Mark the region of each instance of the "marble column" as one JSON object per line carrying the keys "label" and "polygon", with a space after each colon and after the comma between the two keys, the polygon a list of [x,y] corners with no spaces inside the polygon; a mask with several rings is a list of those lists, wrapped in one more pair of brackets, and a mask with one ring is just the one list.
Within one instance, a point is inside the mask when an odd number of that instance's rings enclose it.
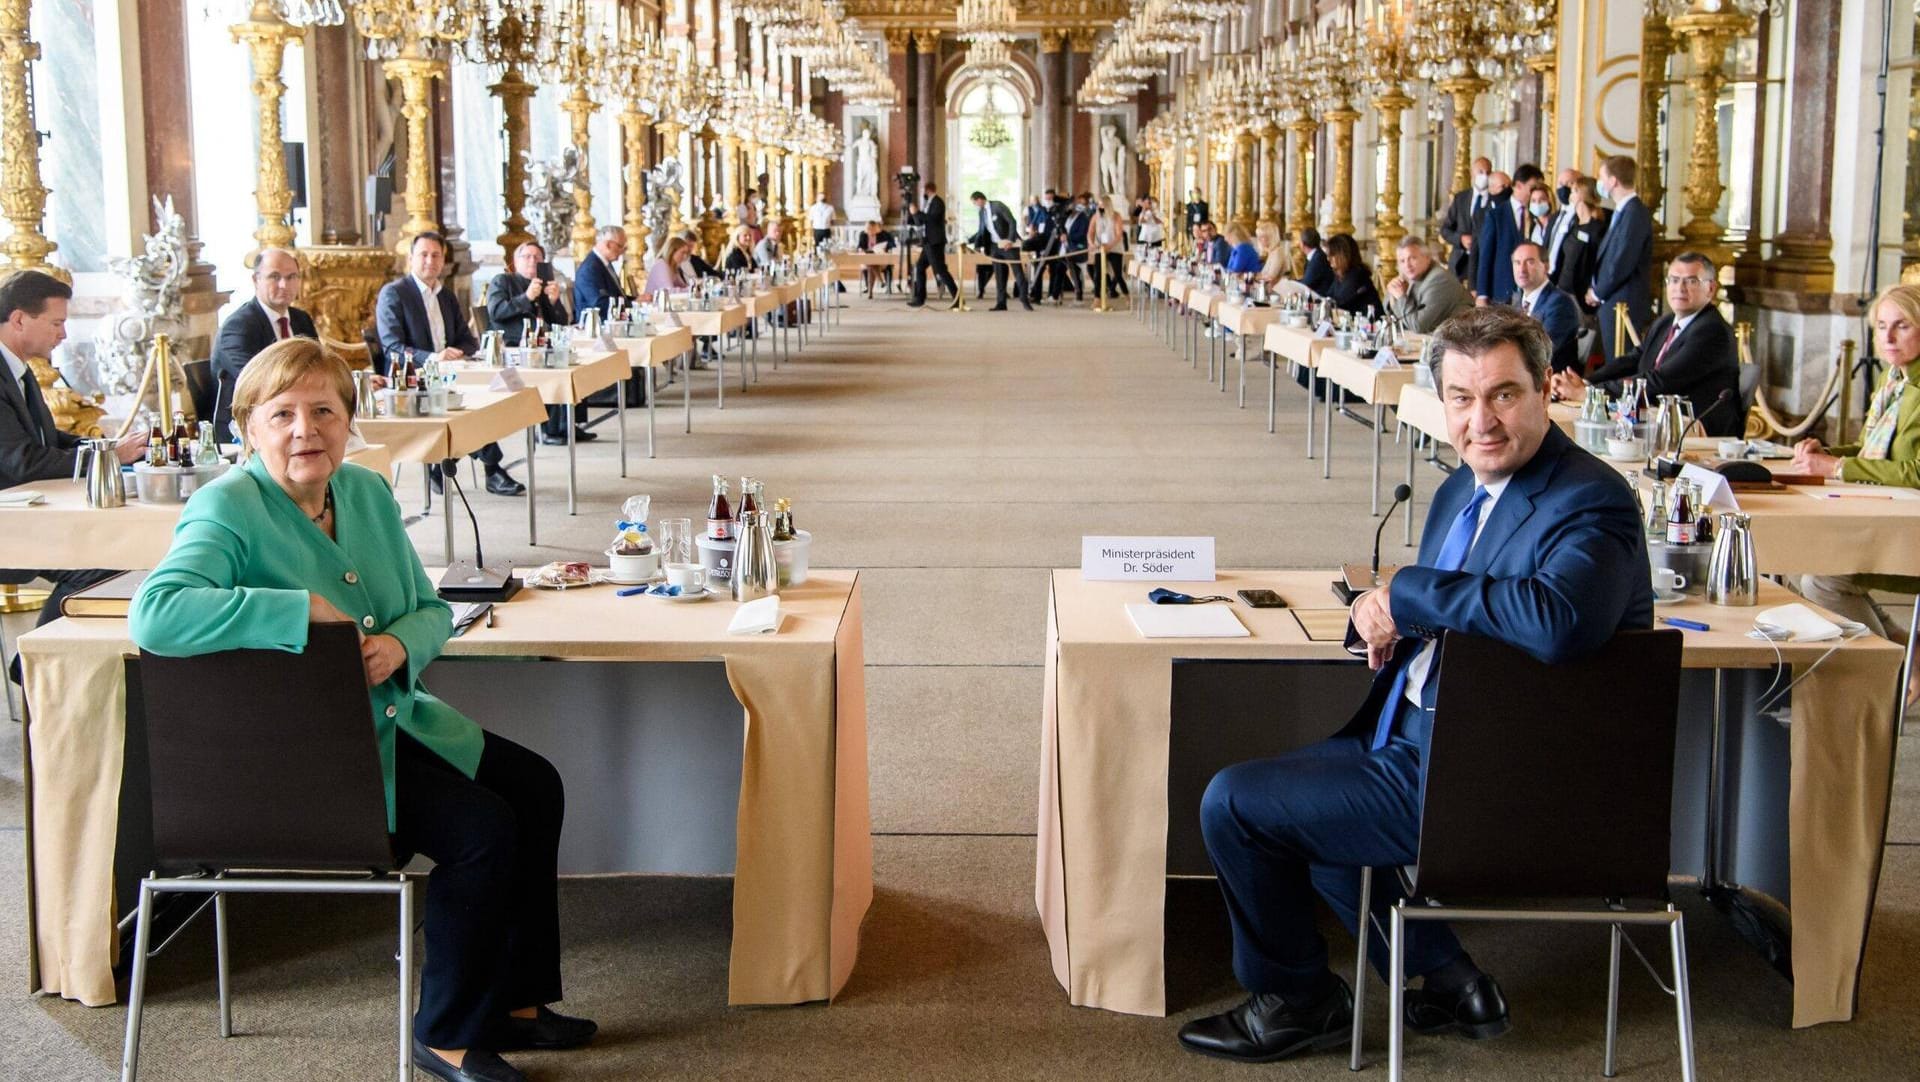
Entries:
{"label": "marble column", "polygon": [[1040,98],[1034,108],[1034,188],[1040,191],[1063,182],[1061,141],[1060,102],[1068,92],[1065,88],[1064,58],[1065,30],[1042,30],[1039,41],[1038,69],[1040,77]]}
{"label": "marble column", "polygon": [[1835,284],[1831,222],[1838,72],[1840,64],[1840,12],[1832,5],[1806,4],[1795,6],[1792,38],[1794,79],[1788,104],[1788,153],[1777,158],[1767,154],[1760,159],[1762,169],[1776,160],[1785,166],[1784,227],[1775,240],[1775,255],[1765,268],[1769,288],[1807,294],[1832,292]]}
{"label": "marble column", "polygon": [[924,178],[935,178],[935,143],[937,139],[935,85],[938,63],[939,30],[935,29],[914,30],[912,37],[915,51],[915,120],[914,161],[917,172]]}
{"label": "marble column", "polygon": [[1075,28],[1068,31],[1068,47],[1062,105],[1070,133],[1065,165],[1074,192],[1091,191],[1095,184],[1096,158],[1093,148],[1093,127],[1090,115],[1073,107],[1072,96],[1088,74],[1096,32],[1093,28]]}
{"label": "marble column", "polygon": [[899,93],[888,110],[884,147],[887,164],[887,174],[880,178],[880,197],[883,206],[889,207],[888,218],[896,218],[907,209],[897,206],[898,190],[892,179],[908,162],[908,121],[904,91],[909,85],[908,48],[912,32],[904,29],[890,28],[885,31],[889,75]]}

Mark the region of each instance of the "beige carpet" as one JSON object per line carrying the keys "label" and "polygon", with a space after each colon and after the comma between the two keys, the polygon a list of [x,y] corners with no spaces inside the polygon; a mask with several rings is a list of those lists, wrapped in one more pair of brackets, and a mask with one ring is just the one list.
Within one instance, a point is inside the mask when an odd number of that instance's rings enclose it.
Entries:
{"label": "beige carpet", "polygon": [[[703,516],[710,473],[758,475],[816,537],[815,565],[864,569],[877,891],[852,984],[834,1006],[729,1011],[723,1004],[729,886],[725,880],[639,879],[569,881],[563,888],[569,1007],[599,1018],[605,1034],[589,1051],[520,1058],[537,1079],[1099,1079],[1344,1077],[1344,1061],[1331,1055],[1257,1070],[1185,1056],[1172,1039],[1182,1019],[1232,1002],[1217,914],[1203,893],[1172,922],[1191,958],[1179,969],[1203,994],[1175,1019],[1133,1018],[1069,1007],[1052,977],[1031,902],[1045,568],[1076,563],[1082,533],[1210,532],[1225,566],[1321,566],[1366,551],[1366,431],[1342,421],[1331,482],[1301,456],[1298,389],[1282,385],[1280,432],[1264,432],[1264,372],[1253,372],[1244,413],[1124,313],[1100,316],[1073,309],[953,315],[853,297],[844,322],[778,374],[762,350],[760,383],[716,413],[709,374],[698,377],[693,436],[679,432],[679,387],[665,395],[657,460],[634,439],[629,479],[617,479],[611,435],[581,450],[581,515],[564,516],[564,450],[541,448],[541,547],[528,548],[520,502],[476,496],[489,551],[526,563],[600,551],[624,496],[651,492],[656,516]],[[155,964],[144,1061],[149,1079],[371,1079],[390,1075],[392,997],[385,910],[373,904],[242,898],[234,905],[238,1038],[215,1037],[210,930],[195,927]],[[1785,1080],[1914,1078],[1920,1057],[1915,959],[1920,938],[1920,801],[1903,770],[1859,1022],[1798,1033],[1786,1028],[1790,990],[1707,907],[1688,905],[1701,1076]],[[1472,953],[1503,980],[1514,1006],[1514,1033],[1491,1044],[1416,1038],[1408,1060],[1412,1078],[1525,1079],[1599,1077],[1606,937],[1567,929],[1479,928],[1464,933]],[[124,1012],[25,997],[24,890],[17,741],[0,745],[0,990],[0,1079],[108,1079],[116,1065]],[[1677,1078],[1670,1004],[1634,969],[1622,1010],[1622,1078]],[[438,558],[439,518],[412,527],[430,562]],[[1369,1028],[1384,1053],[1384,1012],[1377,988]],[[417,478],[401,486],[416,511]],[[1422,493],[1439,478],[1422,466]]]}

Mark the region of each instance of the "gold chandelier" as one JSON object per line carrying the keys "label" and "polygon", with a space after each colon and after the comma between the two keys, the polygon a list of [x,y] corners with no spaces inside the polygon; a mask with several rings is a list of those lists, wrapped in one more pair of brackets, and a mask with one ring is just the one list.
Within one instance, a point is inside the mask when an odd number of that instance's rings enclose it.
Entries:
{"label": "gold chandelier", "polygon": [[969,141],[985,150],[992,151],[1008,144],[1012,138],[995,104],[993,88],[989,85],[986,91],[987,96],[981,115],[973,126]]}
{"label": "gold chandelier", "polygon": [[1009,43],[1013,40],[1017,15],[1012,0],[960,0],[956,12],[959,39],[971,43],[994,41]]}

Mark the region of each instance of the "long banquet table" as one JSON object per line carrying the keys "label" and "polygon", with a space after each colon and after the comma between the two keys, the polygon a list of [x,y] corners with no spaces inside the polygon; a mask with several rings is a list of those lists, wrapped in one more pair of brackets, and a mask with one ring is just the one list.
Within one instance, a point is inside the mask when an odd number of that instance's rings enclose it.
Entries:
{"label": "long banquet table", "polygon": [[[452,641],[422,679],[493,729],[511,721],[485,714],[489,700],[508,700],[529,681],[560,688],[540,730],[511,733],[560,763],[571,793],[561,860],[581,835],[699,832],[719,813],[681,824],[625,818],[619,812],[640,784],[686,787],[682,802],[708,805],[717,783],[699,764],[650,762],[660,748],[699,728],[739,765],[733,841],[733,922],[728,984],[731,1004],[780,1004],[830,999],[843,987],[855,963],[859,929],[872,897],[861,593],[857,572],[815,570],[806,584],[780,592],[784,621],[776,634],[729,635],[725,628],[739,606],[724,600],[686,606],[617,596],[613,587],[524,592],[497,609],[497,627],[476,626]],[[21,637],[29,715],[24,731],[31,989],[99,1005],[115,1002],[113,967],[117,954],[116,837],[127,833],[121,800],[127,737],[122,658],[131,651],[124,619],[63,619]],[[659,687],[676,664],[717,662],[724,668],[721,698],[732,707],[697,711]],[[652,718],[630,713],[629,697],[660,698]],[[611,852],[630,852],[630,839],[614,839]],[[602,861],[581,871],[622,871]]]}
{"label": "long banquet table", "polygon": [[[525,433],[526,449],[528,544],[537,544],[535,453],[537,427],[547,419],[540,392],[526,387],[516,391],[464,390],[464,408],[441,416],[361,418],[354,422],[368,441],[386,446],[393,462],[433,465],[460,458],[519,431]],[[451,562],[454,550],[453,515],[443,512],[443,558]]]}
{"label": "long banquet table", "polygon": [[[1086,582],[1077,570],[1055,570],[1051,579],[1045,662],[1035,899],[1057,978],[1074,1004],[1156,1016],[1167,1012],[1164,918],[1170,831],[1197,835],[1197,792],[1192,807],[1171,807],[1169,772],[1196,754],[1189,745],[1236,746],[1228,728],[1304,726],[1299,743],[1325,738],[1347,722],[1367,675],[1337,641],[1310,641],[1291,610],[1232,607],[1252,637],[1192,640],[1141,638],[1124,614],[1123,603],[1142,600],[1152,584],[1194,593],[1232,595],[1237,588],[1273,588],[1294,608],[1339,610],[1325,572],[1241,570],[1204,583]],[[1757,642],[1743,635],[1754,609],[1727,609],[1689,601],[1659,611],[1709,622],[1713,631],[1686,633],[1680,776],[1676,783],[1675,870],[1719,883],[1740,882],[1791,904],[1794,1026],[1851,1019],[1882,856],[1891,786],[1894,690],[1902,650],[1884,640],[1863,638],[1840,645]],[[1209,717],[1187,732],[1177,731],[1171,707],[1176,659],[1258,659],[1313,663],[1288,667],[1301,689],[1346,672],[1347,693],[1323,695],[1327,717],[1302,720],[1279,710],[1240,719]],[[1746,702],[1771,680],[1776,658],[1794,673],[1791,726],[1702,704]],[[1727,817],[1706,808],[1699,794],[1710,790],[1709,763],[1732,762]],[[1763,583],[1762,607],[1798,600],[1782,588]],[[1770,804],[1759,793],[1784,788]]]}
{"label": "long banquet table", "polygon": [[[518,367],[507,369],[472,363],[455,363],[449,367],[463,393],[487,388],[509,370],[527,388],[536,392],[545,406],[571,408],[582,403],[591,395],[614,386],[621,476],[626,476],[625,381],[630,377],[631,369],[623,350],[582,349],[575,354],[575,363],[561,368]],[[568,478],[567,483],[568,514],[577,513],[577,486],[576,425],[567,425]]]}

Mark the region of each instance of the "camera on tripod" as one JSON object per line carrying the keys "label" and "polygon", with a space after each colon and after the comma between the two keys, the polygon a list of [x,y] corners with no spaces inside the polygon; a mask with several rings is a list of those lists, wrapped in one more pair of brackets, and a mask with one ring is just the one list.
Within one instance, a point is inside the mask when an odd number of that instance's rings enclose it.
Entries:
{"label": "camera on tripod", "polygon": [[901,167],[894,179],[900,195],[902,242],[909,244],[919,243],[921,235],[918,219],[919,203],[916,192],[921,179],[911,165]]}

